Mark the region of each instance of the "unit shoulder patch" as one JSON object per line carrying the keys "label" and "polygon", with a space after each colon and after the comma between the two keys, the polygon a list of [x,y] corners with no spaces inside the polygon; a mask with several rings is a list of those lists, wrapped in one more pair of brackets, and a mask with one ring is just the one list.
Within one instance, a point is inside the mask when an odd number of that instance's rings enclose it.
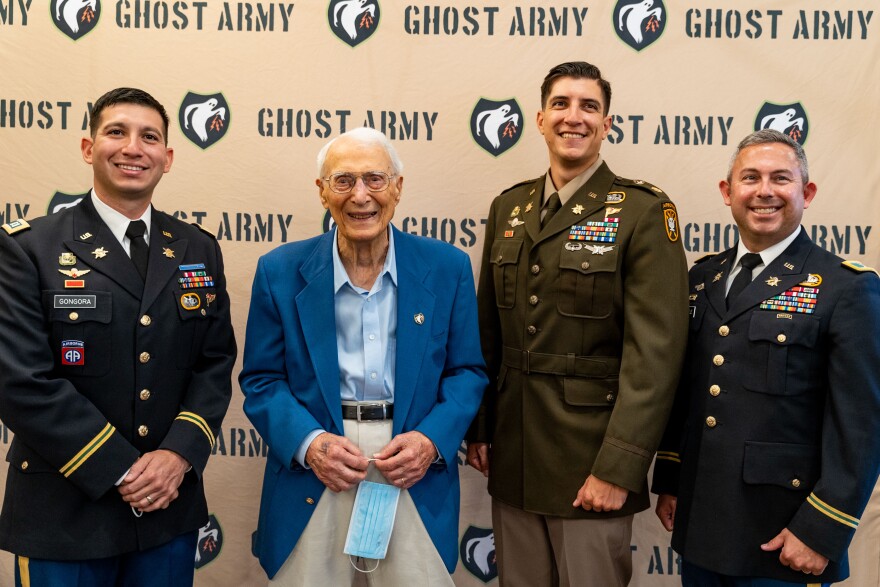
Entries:
{"label": "unit shoulder patch", "polygon": [[502,194],[506,193],[512,190],[521,186],[533,183],[540,178],[535,178],[533,179],[525,180],[515,184],[504,190],[500,193]]}
{"label": "unit shoulder patch", "polygon": [[616,177],[615,184],[632,187],[639,188],[644,191],[657,195],[666,195],[666,193],[660,188],[650,183],[643,180],[637,179],[634,180],[620,177]]}
{"label": "unit shoulder patch", "polygon": [[196,227],[204,233],[208,235],[212,238],[216,240],[217,236],[202,225],[194,222],[193,221],[192,225]]}
{"label": "unit shoulder patch", "polygon": [[695,260],[694,263],[696,265],[701,263],[717,255],[719,253],[709,253]]}
{"label": "unit shoulder patch", "polygon": [[31,228],[29,224],[26,220],[22,219],[18,219],[11,222],[2,225],[2,228],[10,235],[27,230]]}
{"label": "unit shoulder patch", "polygon": [[841,264],[849,269],[860,273],[871,272],[876,275],[880,276],[877,270],[872,267],[865,266],[865,265],[857,261],[853,260],[844,260]]}

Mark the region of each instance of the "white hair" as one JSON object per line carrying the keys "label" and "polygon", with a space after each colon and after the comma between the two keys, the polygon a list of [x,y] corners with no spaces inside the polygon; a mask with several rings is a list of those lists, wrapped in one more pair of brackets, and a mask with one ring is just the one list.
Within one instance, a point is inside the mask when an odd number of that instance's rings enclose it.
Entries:
{"label": "white hair", "polygon": [[369,127],[359,127],[344,133],[326,143],[319,152],[317,156],[317,167],[318,177],[323,177],[323,169],[327,154],[332,145],[338,140],[344,138],[351,139],[365,145],[381,145],[385,150],[391,160],[393,175],[401,175],[403,171],[403,165],[397,153],[392,144],[386,136],[379,131]]}

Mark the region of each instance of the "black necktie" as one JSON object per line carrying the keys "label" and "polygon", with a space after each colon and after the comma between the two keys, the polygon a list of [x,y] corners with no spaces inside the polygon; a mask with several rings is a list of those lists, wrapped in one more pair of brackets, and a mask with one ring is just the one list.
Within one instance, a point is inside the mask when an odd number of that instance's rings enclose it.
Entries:
{"label": "black necktie", "polygon": [[547,225],[555,214],[561,207],[561,201],[558,193],[554,192],[549,198],[546,203],[545,208],[546,211],[541,224],[542,228]]}
{"label": "black necktie", "polygon": [[726,300],[728,309],[738,295],[751,283],[752,279],[753,269],[762,263],[761,255],[753,253],[747,253],[740,259],[741,268],[739,272],[730,287]]}
{"label": "black necktie", "polygon": [[130,257],[143,281],[147,273],[148,255],[148,247],[144,237],[146,230],[146,224],[141,220],[130,222],[125,234],[130,240]]}

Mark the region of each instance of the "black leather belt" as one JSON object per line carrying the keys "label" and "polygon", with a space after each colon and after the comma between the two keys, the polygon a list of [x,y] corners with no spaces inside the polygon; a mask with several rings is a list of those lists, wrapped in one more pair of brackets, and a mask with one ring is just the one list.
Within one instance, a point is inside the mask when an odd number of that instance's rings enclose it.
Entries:
{"label": "black leather belt", "polygon": [[504,347],[502,360],[504,365],[521,371],[526,374],[537,373],[567,376],[596,377],[609,377],[618,375],[620,363],[618,358],[597,356],[581,357],[571,354],[560,355],[527,351],[516,349],[509,347]]}
{"label": "black leather belt", "polygon": [[342,415],[343,419],[362,421],[375,421],[392,419],[393,415],[393,404],[376,404],[363,403],[355,405],[342,404]]}

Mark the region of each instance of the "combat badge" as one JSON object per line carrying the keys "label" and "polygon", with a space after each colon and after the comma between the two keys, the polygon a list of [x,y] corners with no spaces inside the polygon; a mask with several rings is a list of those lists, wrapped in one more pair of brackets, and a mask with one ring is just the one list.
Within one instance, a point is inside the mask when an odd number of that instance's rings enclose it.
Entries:
{"label": "combat badge", "polygon": [[664,226],[668,237],[671,242],[676,242],[679,238],[679,232],[677,214],[675,206],[672,202],[664,202],[662,205],[662,209],[664,221]]}
{"label": "combat badge", "polygon": [[818,274],[808,274],[807,279],[799,283],[798,285],[806,287],[818,287],[822,282],[822,277]]}
{"label": "combat badge", "polygon": [[606,217],[615,215],[623,210],[620,208],[613,207],[609,207],[605,209],[605,215]]}
{"label": "combat badge", "polygon": [[201,299],[197,293],[192,292],[188,292],[180,296],[180,304],[183,309],[188,311],[192,311],[198,309],[201,304]]}
{"label": "combat badge", "polygon": [[582,250],[584,245],[582,243],[578,242],[567,241],[564,248],[569,251],[577,251]]}
{"label": "combat badge", "polygon": [[790,313],[800,313],[813,314],[816,306],[819,290],[818,288],[800,286],[796,286],[778,295],[764,301],[760,304],[759,308],[763,310],[772,310]]}
{"label": "combat badge", "polygon": [[609,192],[606,196],[605,203],[614,203],[612,204],[622,203],[625,199],[626,195],[625,192]]}

